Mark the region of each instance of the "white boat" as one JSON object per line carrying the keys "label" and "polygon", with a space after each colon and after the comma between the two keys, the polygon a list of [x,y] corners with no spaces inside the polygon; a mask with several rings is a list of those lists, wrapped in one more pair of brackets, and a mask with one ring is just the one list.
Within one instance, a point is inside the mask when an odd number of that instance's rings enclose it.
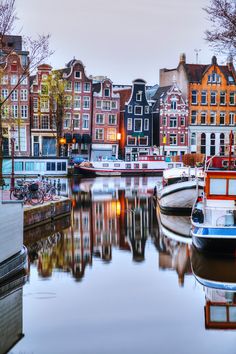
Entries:
{"label": "white boat", "polygon": [[157,199],[161,210],[165,212],[179,212],[185,214],[190,214],[198,193],[199,193],[203,190],[204,182],[204,174],[202,169],[193,168],[185,167],[176,168],[168,169],[163,172],[163,185],[157,189]]}
{"label": "white boat", "polygon": [[114,160],[104,159],[100,161],[85,162],[78,165],[75,164],[74,170],[75,174],[82,174],[90,177],[99,176],[131,176],[138,175],[142,176],[151,175],[161,175],[165,169],[184,166],[182,162],[173,162],[163,156],[152,155],[154,156],[143,156],[138,158],[140,159],[136,161],[132,161]]}
{"label": "white boat", "polygon": [[191,219],[192,227],[191,234],[192,232],[193,243],[198,250],[210,252],[216,252],[222,254],[227,254],[236,255],[236,171],[208,171],[205,172],[205,184],[203,197],[197,199],[193,209]]}

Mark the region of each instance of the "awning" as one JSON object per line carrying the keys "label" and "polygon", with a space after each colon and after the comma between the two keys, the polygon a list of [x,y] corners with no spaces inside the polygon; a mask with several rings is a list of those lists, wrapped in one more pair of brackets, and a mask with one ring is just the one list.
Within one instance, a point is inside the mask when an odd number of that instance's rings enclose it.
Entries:
{"label": "awning", "polygon": [[81,143],[82,142],[82,138],[81,134],[77,133],[74,133],[76,134],[73,134],[73,140],[74,138],[76,143]]}
{"label": "awning", "polygon": [[90,135],[88,134],[83,134],[82,137],[82,142],[85,143],[90,144],[92,140]]}

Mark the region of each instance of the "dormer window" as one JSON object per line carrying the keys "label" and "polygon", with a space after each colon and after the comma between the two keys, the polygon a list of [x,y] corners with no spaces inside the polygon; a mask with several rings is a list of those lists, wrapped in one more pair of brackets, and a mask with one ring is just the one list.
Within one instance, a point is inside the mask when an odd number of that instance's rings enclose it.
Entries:
{"label": "dormer window", "polygon": [[75,71],[74,76],[75,78],[80,79],[81,79],[81,71]]}
{"label": "dormer window", "polygon": [[176,98],[172,98],[171,101],[171,108],[172,110],[176,110],[177,108],[177,99]]}
{"label": "dormer window", "polygon": [[136,101],[142,101],[142,92],[138,92],[136,95]]}
{"label": "dormer window", "polygon": [[208,83],[221,83],[221,76],[215,72],[213,70],[212,74],[208,75]]}
{"label": "dormer window", "polygon": [[110,90],[111,89],[107,88],[105,89],[104,90],[104,96],[106,97],[110,97]]}

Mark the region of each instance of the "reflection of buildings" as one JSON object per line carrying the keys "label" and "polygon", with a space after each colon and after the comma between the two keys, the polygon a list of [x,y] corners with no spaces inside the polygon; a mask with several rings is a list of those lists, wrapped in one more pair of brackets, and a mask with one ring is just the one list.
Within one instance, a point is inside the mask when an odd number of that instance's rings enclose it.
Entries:
{"label": "reflection of buildings", "polygon": [[190,221],[189,216],[185,216],[167,215],[160,212],[159,208],[157,208],[157,218],[159,225],[159,234],[157,239],[155,240],[156,246],[159,252],[159,268],[164,269],[172,269],[177,271],[179,283],[182,287],[184,284],[184,276],[187,274],[191,274],[191,267],[189,253],[189,243],[191,243],[191,239],[189,236],[190,225]]}
{"label": "reflection of buildings", "polygon": [[23,331],[23,318],[22,314],[23,304],[22,305],[23,286],[26,281],[26,275],[22,274],[9,280],[0,286],[0,319],[1,317],[0,326],[0,354],[6,353],[24,336]]}
{"label": "reflection of buildings", "polygon": [[236,263],[234,258],[218,258],[214,256],[205,255],[197,251],[193,245],[191,252],[191,262],[194,275],[199,283],[202,284],[205,294],[205,325],[206,329],[236,329],[236,276],[235,267]]}
{"label": "reflection of buildings", "polygon": [[131,251],[133,255],[133,260],[138,261],[144,260],[144,252],[146,241],[149,236],[153,236],[155,226],[153,222],[154,216],[154,210],[152,204],[151,193],[156,182],[156,177],[154,180],[145,178],[99,178],[79,181],[73,180],[72,185],[73,194],[72,199],[73,211],[71,220],[71,224],[55,225],[51,230],[46,227],[42,233],[38,229],[36,233],[38,235],[37,242],[32,242],[31,235],[27,234],[25,236],[29,250],[29,254],[31,261],[37,263],[39,274],[44,277],[48,277],[52,275],[53,270],[60,270],[72,273],[73,277],[80,280],[84,275],[86,266],[92,264],[92,256],[100,258],[104,261],[110,261],[112,258],[112,247],[122,250]]}

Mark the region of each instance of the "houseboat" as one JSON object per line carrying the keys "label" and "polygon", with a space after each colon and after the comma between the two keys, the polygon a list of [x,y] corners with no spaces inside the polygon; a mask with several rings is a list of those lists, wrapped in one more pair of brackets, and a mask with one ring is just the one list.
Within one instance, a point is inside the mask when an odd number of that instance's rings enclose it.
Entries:
{"label": "houseboat", "polygon": [[76,163],[74,169],[75,174],[80,174],[85,175],[90,177],[99,176],[138,176],[145,176],[162,175],[163,171],[170,168],[183,166],[183,162],[173,162],[169,159],[162,156],[152,155],[154,156],[145,156],[139,157],[138,161],[128,161],[107,159],[103,159],[100,161],[84,162],[78,165]]}
{"label": "houseboat", "polygon": [[14,172],[14,175],[19,177],[23,176],[32,177],[39,175],[52,176],[64,176],[64,177],[68,175],[68,158],[63,158],[49,157],[45,158],[25,157],[14,157],[14,168],[12,168],[12,158],[3,158],[3,173],[4,177],[8,177],[12,175],[12,172]]}
{"label": "houseboat", "polygon": [[163,180],[162,184],[157,189],[157,200],[161,210],[164,212],[186,214],[190,215],[194,203],[196,199],[197,195],[203,191],[204,181],[204,174],[203,169],[192,168],[186,167],[179,167],[166,170],[163,173]]}
{"label": "houseboat", "polygon": [[224,254],[236,255],[236,171],[226,170],[228,171],[215,171],[207,170],[205,173],[205,183],[203,196],[197,199],[194,205],[191,217],[192,230],[191,230],[193,242],[196,248],[202,251],[213,252]]}

